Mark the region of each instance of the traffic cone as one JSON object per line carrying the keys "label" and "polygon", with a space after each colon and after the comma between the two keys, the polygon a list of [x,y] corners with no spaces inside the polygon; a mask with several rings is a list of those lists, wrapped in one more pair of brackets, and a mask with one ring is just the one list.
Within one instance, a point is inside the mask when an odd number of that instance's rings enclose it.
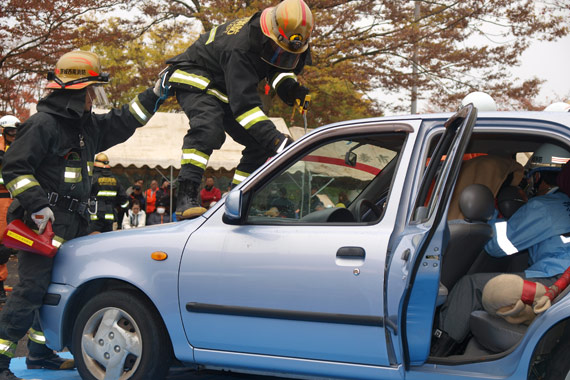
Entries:
{"label": "traffic cone", "polygon": [[52,240],[55,234],[52,229],[51,221],[49,221],[42,235],[39,235],[27,226],[22,220],[17,219],[8,224],[5,230],[2,238],[2,242],[6,247],[23,250],[52,258],[57,252],[58,248],[52,245]]}

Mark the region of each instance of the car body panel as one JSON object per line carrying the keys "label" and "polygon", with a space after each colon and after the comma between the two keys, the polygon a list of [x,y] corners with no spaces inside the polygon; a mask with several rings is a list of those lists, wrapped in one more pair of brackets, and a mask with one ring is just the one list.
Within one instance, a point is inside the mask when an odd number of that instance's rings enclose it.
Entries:
{"label": "car body panel", "polygon": [[[178,274],[181,254],[188,238],[206,219],[200,218],[191,221],[144,227],[144,232],[135,229],[105,233],[74,239],[63,244],[56,256],[52,276],[52,282],[47,293],[56,293],[63,296],[58,306],[45,305],[41,310],[41,319],[46,321],[44,332],[53,349],[62,349],[61,335],[64,328],[61,324],[63,320],[62,316],[65,311],[61,306],[66,304],[81,286],[102,278],[123,281],[143,291],[161,313],[168,330],[172,332],[171,338],[177,353],[186,353],[180,357],[189,361],[193,360],[191,349],[182,329],[179,306],[177,299],[178,289]],[[150,256],[153,251],[164,251],[169,257],[163,261],[154,261]],[[90,258],[89,264],[85,265],[86,257]]]}
{"label": "car body panel", "polygon": [[[532,323],[522,341],[508,353],[489,357],[483,362],[446,362],[430,363],[427,359],[439,272],[439,257],[446,243],[445,211],[449,200],[442,202],[440,220],[430,219],[421,223],[412,223],[415,201],[421,187],[430,141],[443,131],[443,124],[452,114],[437,114],[388,117],[339,123],[319,128],[305,136],[257,170],[235,189],[244,195],[234,199],[247,200],[247,196],[312,145],[345,135],[396,130],[405,131],[408,135],[399,157],[384,216],[379,223],[352,225],[268,225],[230,224],[224,218],[224,198],[199,218],[195,220],[78,238],[64,244],[56,256],[52,281],[47,293],[59,296],[59,302],[44,305],[41,311],[42,323],[50,348],[63,349],[68,314],[84,288],[95,282],[112,280],[124,283],[141,292],[154,304],[168,331],[176,357],[183,362],[199,364],[208,368],[308,378],[385,378],[389,379],[496,378],[520,379],[526,377],[534,350],[541,338],[557,323],[570,318],[570,296],[555,304]],[[475,128],[476,133],[519,132],[540,136],[547,134],[566,143],[570,140],[570,114],[530,112],[523,113],[480,113]],[[337,249],[348,246],[364,248],[364,258],[338,258]],[[159,262],[149,259],[154,250],[168,253],[168,260]],[[449,190],[454,186],[453,172],[443,181]]]}

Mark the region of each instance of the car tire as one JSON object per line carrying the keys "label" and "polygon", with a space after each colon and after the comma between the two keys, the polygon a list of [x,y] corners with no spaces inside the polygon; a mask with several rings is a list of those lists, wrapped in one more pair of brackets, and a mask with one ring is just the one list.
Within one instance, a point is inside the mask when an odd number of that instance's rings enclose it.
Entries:
{"label": "car tire", "polygon": [[79,373],[84,380],[102,380],[106,377],[123,380],[156,379],[163,379],[167,374],[171,360],[171,354],[170,343],[167,332],[155,309],[149,301],[132,291],[120,290],[114,290],[99,294],[88,301],[78,314],[73,329],[72,344],[75,361]]}
{"label": "car tire", "polygon": [[566,380],[570,379],[570,360],[568,360],[568,356],[570,351],[570,341],[567,341],[560,344],[553,350],[551,358],[548,361],[547,370],[547,374],[546,379],[551,380]]}

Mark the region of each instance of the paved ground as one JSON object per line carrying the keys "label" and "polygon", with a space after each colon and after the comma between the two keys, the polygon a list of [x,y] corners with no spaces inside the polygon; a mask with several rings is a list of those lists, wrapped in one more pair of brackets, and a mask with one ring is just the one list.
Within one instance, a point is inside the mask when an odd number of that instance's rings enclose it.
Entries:
{"label": "paved ground", "polygon": [[[182,368],[172,368],[166,380],[236,380],[240,379],[257,380],[280,380],[276,378],[237,374],[233,374],[228,372],[206,371],[198,371]],[[25,366],[25,358],[21,357],[13,360],[11,364],[11,369],[16,376],[26,379],[47,380],[81,380],[80,376],[76,370],[68,371],[31,370],[27,370]],[[62,356],[71,357],[70,353],[62,353]]]}
{"label": "paved ground", "polygon": [[[11,369],[16,375],[25,379],[46,380],[81,380],[81,378],[76,370],[70,371],[29,370],[25,367],[25,357],[27,353],[26,344],[28,339],[25,337],[19,342],[16,354],[16,358],[12,360]],[[229,372],[209,371],[198,371],[186,368],[171,368],[169,375],[166,379],[171,380],[232,380],[236,379],[263,380],[279,380],[275,377],[271,377],[237,374]],[[18,282],[17,267],[17,259],[13,256],[8,263],[9,276],[5,284],[8,288],[13,286]],[[60,355],[71,358],[70,352],[65,352]]]}

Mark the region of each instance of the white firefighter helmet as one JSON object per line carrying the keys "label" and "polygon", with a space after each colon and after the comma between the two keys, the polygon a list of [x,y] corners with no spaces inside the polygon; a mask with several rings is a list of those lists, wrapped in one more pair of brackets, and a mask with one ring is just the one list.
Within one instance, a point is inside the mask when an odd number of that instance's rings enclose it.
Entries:
{"label": "white firefighter helmet", "polygon": [[20,121],[17,117],[11,115],[7,115],[0,118],[0,127],[3,128],[18,128],[21,122]]}
{"label": "white firefighter helmet", "polygon": [[546,107],[543,111],[556,112],[570,112],[570,103],[566,102],[556,102]]}
{"label": "white firefighter helmet", "polygon": [[556,168],[560,169],[566,162],[570,160],[570,152],[563,148],[559,146],[553,144],[545,143],[538,148],[533,154],[529,161],[528,166],[531,170],[539,168]]}
{"label": "white firefighter helmet", "polygon": [[550,143],[546,143],[538,147],[526,165],[527,173],[527,182],[525,187],[525,191],[529,197],[538,194],[540,184],[545,180],[550,184],[554,184],[554,180],[564,164],[570,160],[570,152],[559,146]]}
{"label": "white firefighter helmet", "polygon": [[489,95],[483,92],[472,92],[463,98],[461,102],[461,106],[463,107],[471,103],[480,111],[497,111],[496,103],[493,98]]}

